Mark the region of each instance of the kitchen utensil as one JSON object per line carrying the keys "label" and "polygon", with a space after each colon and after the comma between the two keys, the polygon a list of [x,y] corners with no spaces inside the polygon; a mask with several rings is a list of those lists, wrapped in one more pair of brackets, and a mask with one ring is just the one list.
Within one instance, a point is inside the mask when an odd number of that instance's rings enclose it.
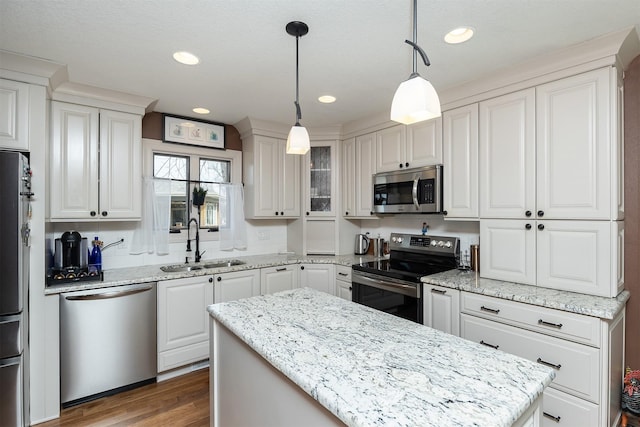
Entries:
{"label": "kitchen utensil", "polygon": [[480,260],[479,245],[477,244],[470,245],[471,258],[470,263],[470,267],[472,271],[478,272],[480,268]]}

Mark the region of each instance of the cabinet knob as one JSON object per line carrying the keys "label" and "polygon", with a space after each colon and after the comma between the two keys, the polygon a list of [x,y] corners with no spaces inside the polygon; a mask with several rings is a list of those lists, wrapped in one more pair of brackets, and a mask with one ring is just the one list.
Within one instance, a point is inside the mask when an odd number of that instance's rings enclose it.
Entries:
{"label": "cabinet knob", "polygon": [[209,278],[208,282],[209,280],[209,283],[211,283],[213,282],[213,278],[211,278],[213,277]]}
{"label": "cabinet knob", "polygon": [[280,214],[282,217],[284,214],[284,212],[281,211]]}
{"label": "cabinet knob", "polygon": [[448,212],[445,210],[442,212],[444,216],[448,215]]}
{"label": "cabinet knob", "polygon": [[222,278],[221,276],[218,276],[216,280],[219,282],[223,279]]}
{"label": "cabinet knob", "polygon": [[278,210],[277,212],[276,210],[275,215],[278,216],[279,214]]}
{"label": "cabinet knob", "polygon": [[530,217],[532,214],[533,213],[529,210],[528,209],[525,213],[526,218],[527,217]]}
{"label": "cabinet knob", "polygon": [[529,230],[532,228],[531,224],[526,224],[525,227],[528,231]]}
{"label": "cabinet knob", "polygon": [[90,214],[93,218],[94,217],[96,216],[96,212],[95,211],[91,211]]}
{"label": "cabinet knob", "polygon": [[349,212],[345,212],[345,216],[348,216],[349,214]]}
{"label": "cabinet knob", "polygon": [[543,217],[544,215],[544,211],[540,210],[537,212],[537,214],[539,217]]}
{"label": "cabinet knob", "polygon": [[406,167],[409,167],[409,163],[407,161],[405,164]]}
{"label": "cabinet knob", "polygon": [[370,215],[374,215],[374,212],[372,211],[370,211]]}
{"label": "cabinet knob", "polygon": [[350,292],[351,290],[352,292],[352,287],[351,286],[348,288]]}
{"label": "cabinet knob", "polygon": [[401,162],[399,165],[400,168],[403,168],[403,164]]}
{"label": "cabinet knob", "polygon": [[544,226],[543,224],[539,224],[537,228],[539,229],[537,230],[544,230]]}
{"label": "cabinet knob", "polygon": [[108,215],[108,212],[106,211],[102,211],[101,214],[104,218],[105,217]]}
{"label": "cabinet knob", "polygon": [[303,270],[306,268],[303,266],[300,267],[302,271]]}
{"label": "cabinet knob", "polygon": [[308,216],[311,214],[308,212],[306,212],[306,215]]}

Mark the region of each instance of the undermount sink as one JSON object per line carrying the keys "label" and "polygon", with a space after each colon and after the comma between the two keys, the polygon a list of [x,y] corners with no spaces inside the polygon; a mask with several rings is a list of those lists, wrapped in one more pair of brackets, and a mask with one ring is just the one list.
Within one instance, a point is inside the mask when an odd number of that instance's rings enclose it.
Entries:
{"label": "undermount sink", "polygon": [[159,268],[164,272],[186,272],[191,271],[200,270],[204,268],[203,266],[193,265],[180,264],[176,265],[173,265],[163,266]]}
{"label": "undermount sink", "polygon": [[247,264],[243,261],[237,260],[230,260],[226,261],[219,261],[207,263],[202,266],[205,268],[215,268],[228,267]]}
{"label": "undermount sink", "polygon": [[197,265],[189,264],[176,264],[172,265],[162,266],[159,268],[164,272],[168,272],[172,273],[177,272],[186,272],[199,270],[204,269],[217,268],[228,267],[247,264],[243,261],[237,260],[229,260],[225,261],[214,261]]}

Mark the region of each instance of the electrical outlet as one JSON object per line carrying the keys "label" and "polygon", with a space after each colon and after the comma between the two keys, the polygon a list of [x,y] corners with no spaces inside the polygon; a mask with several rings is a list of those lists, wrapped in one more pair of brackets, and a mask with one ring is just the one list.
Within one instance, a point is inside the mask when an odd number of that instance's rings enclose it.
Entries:
{"label": "electrical outlet", "polygon": [[257,233],[259,241],[260,240],[269,240],[270,238],[269,232],[267,231],[260,231]]}
{"label": "electrical outlet", "polygon": [[115,249],[119,252],[126,252],[127,248],[127,242],[123,235],[121,236],[116,239],[117,242],[122,242],[115,245],[114,244],[114,249]]}

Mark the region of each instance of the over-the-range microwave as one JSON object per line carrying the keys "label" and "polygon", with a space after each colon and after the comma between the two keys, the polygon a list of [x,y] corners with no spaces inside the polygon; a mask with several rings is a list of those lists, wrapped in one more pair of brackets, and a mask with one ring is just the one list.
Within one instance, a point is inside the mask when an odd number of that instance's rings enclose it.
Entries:
{"label": "over-the-range microwave", "polygon": [[382,214],[417,213],[442,213],[442,165],[436,165],[419,168],[409,169],[398,171],[378,173],[373,176],[373,209],[375,213]]}

